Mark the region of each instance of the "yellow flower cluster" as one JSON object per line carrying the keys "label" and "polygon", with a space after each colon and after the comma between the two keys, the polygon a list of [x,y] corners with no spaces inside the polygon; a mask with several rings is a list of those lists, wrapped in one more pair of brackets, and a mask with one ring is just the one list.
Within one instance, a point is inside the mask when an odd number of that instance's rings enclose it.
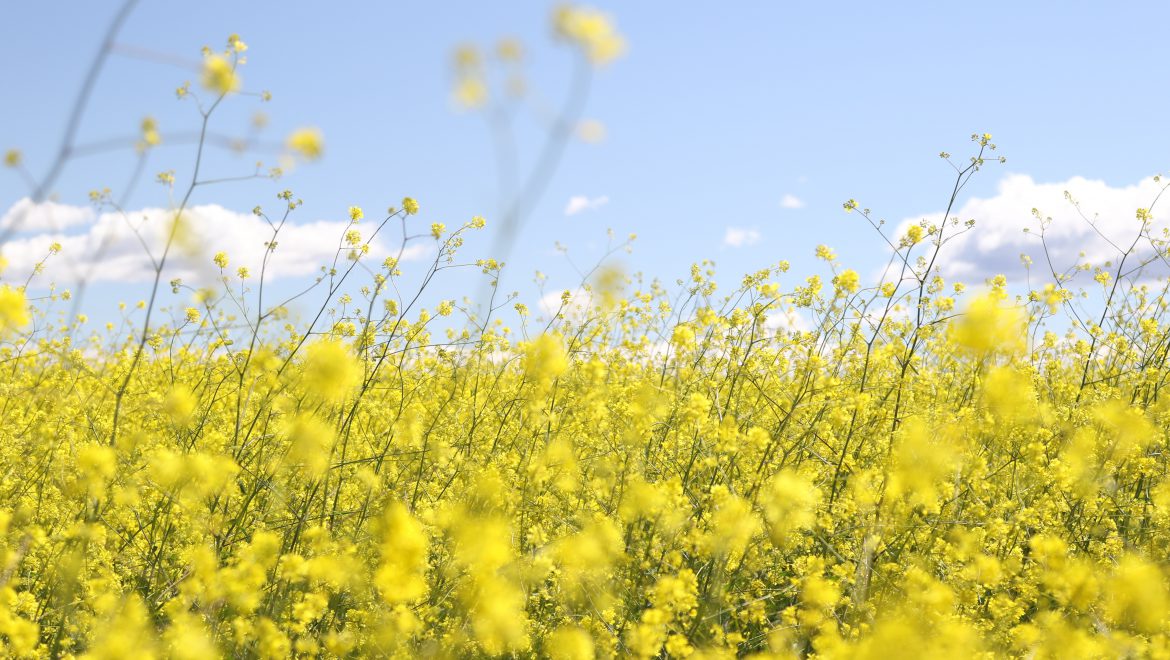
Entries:
{"label": "yellow flower cluster", "polygon": [[224,95],[238,90],[240,86],[240,79],[236,71],[236,66],[231,60],[221,55],[213,54],[207,56],[204,61],[201,80],[204,87],[217,94]]}
{"label": "yellow flower cluster", "polygon": [[[505,265],[495,259],[455,260],[465,233],[486,226],[483,219],[407,232],[419,204],[402,199],[403,241],[433,236],[439,251],[417,291],[407,291],[398,254],[369,269],[356,205],[338,243],[354,263],[322,268],[323,301],[306,325],[225,275],[221,291],[200,288],[191,307],[175,301],[132,333],[111,323],[104,332],[59,319],[57,290],[30,300],[25,286],[0,285],[0,656],[59,658],[518,657],[605,658],[1170,657],[1170,390],[1170,289],[1141,265],[1076,267],[1094,275],[1100,310],[1085,316],[1070,276],[1016,296],[1002,274],[977,295],[944,280],[933,259],[907,257],[943,245],[946,227],[914,226],[888,245],[902,258],[903,272],[868,286],[824,244],[814,254],[830,271],[787,282],[788,261],[745,275],[735,289],[721,293],[711,262],[695,264],[677,290],[599,264],[578,296],[565,289],[559,310],[539,316],[515,295],[489,301],[485,320],[470,299],[428,301],[426,283],[461,264],[495,282]],[[557,31],[599,64],[621,53],[622,43],[608,19],[593,10],[561,8],[554,17]],[[203,84],[221,96],[237,89],[243,42],[233,35],[224,54],[205,54]],[[322,154],[320,132],[301,128],[288,139],[288,149],[309,160]],[[170,236],[195,252],[189,212],[175,211]],[[153,298],[117,309],[128,322],[155,311]],[[1170,241],[1142,229],[1153,255],[1166,255]],[[510,304],[520,320],[516,329],[491,315]],[[514,64],[521,47],[507,42],[496,55]],[[989,134],[974,134],[979,151],[995,149]],[[475,69],[479,55],[467,50],[457,66]],[[278,196],[292,211],[301,203],[287,190]],[[227,270],[228,254],[215,253],[210,263]]]}
{"label": "yellow flower cluster", "polygon": [[609,17],[600,11],[589,8],[570,5],[560,5],[554,10],[553,25],[557,35],[580,47],[591,61],[596,64],[604,64],[620,56],[625,51],[625,41],[614,27]]}
{"label": "yellow flower cluster", "polygon": [[[499,102],[523,97],[529,92],[523,68],[524,47],[516,38],[505,38],[500,40],[492,51],[483,51],[474,44],[466,43],[455,48],[452,57],[453,84],[451,94],[456,106],[468,110],[478,110]],[[551,18],[551,27],[556,38],[572,46],[581,54],[583,62],[595,67],[604,65],[625,53],[625,41],[608,15],[595,9],[569,4],[563,4],[554,8]],[[598,122],[586,120],[578,129],[584,141],[598,142],[605,128]],[[497,77],[502,79],[502,94],[496,91],[494,82]]]}
{"label": "yellow flower cluster", "polygon": [[[235,352],[214,327],[218,314],[186,310],[197,337],[169,350],[170,339],[192,330],[159,327],[159,348],[131,366],[132,350],[76,352],[63,337],[29,335],[36,349],[3,348],[11,363],[0,392],[7,416],[0,445],[0,646],[6,655],[394,656],[409,657],[440,651],[456,655],[580,657],[793,656],[1155,656],[1170,643],[1170,577],[1159,559],[1170,538],[1169,452],[1164,343],[1148,340],[1168,325],[1157,314],[1131,320],[1132,330],[1098,334],[1097,351],[1072,331],[1064,341],[1022,342],[1051,313],[1043,296],[1008,301],[1004,279],[950,313],[925,304],[921,322],[892,313],[875,326],[849,322],[848,297],[802,286],[788,292],[774,280],[785,265],[747,276],[728,299],[756,301],[717,310],[702,304],[680,308],[666,289],[622,290],[524,340],[501,325],[434,351],[426,313],[325,334],[259,334],[253,347]],[[44,315],[16,289],[0,288],[0,318],[12,338]],[[769,326],[768,305],[839,318],[798,333]],[[835,288],[867,298],[858,305],[898,305],[878,287],[861,292],[854,271],[840,271]],[[116,396],[101,375],[135,369],[115,423]],[[711,269],[696,268],[691,286],[711,291]],[[439,319],[455,310],[448,299],[436,305]],[[1126,300],[1147,296],[1137,284]]]}
{"label": "yellow flower cluster", "polygon": [[286,146],[291,152],[302,157],[307,160],[315,160],[320,158],[324,150],[324,141],[322,133],[319,129],[308,127],[303,127],[292,132],[287,139]]}

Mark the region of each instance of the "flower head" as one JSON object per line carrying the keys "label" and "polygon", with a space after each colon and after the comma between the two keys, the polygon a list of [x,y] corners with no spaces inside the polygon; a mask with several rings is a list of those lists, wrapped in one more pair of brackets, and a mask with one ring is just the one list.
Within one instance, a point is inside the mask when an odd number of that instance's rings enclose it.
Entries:
{"label": "flower head", "polygon": [[23,290],[14,288],[5,284],[0,290],[0,333],[5,333],[11,330],[22,328],[30,322],[28,303]]}
{"label": "flower head", "polygon": [[315,160],[321,157],[324,146],[322,133],[319,129],[312,127],[304,127],[296,130],[289,136],[286,143],[289,150],[308,160]]}
{"label": "flower head", "polygon": [[564,4],[555,8],[552,21],[555,33],[560,37],[582,49],[591,62],[598,65],[603,65],[622,55],[625,49],[625,41],[617,31],[608,15],[595,9]]}
{"label": "flower head", "polygon": [[235,65],[222,55],[210,55],[205,58],[201,76],[201,81],[204,87],[220,95],[225,95],[239,89],[241,82],[235,70]]}

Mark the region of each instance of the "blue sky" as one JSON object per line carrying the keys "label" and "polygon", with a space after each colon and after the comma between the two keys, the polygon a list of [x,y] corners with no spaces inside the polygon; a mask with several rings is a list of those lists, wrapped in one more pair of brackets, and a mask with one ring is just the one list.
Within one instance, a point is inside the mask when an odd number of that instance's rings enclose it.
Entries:
{"label": "blue sky", "polygon": [[[1008,164],[988,166],[965,192],[999,235],[1027,225],[1029,203],[1057,215],[1059,191],[1083,176],[1092,210],[1123,225],[1151,186],[1138,184],[1164,166],[1170,145],[1165,116],[1167,94],[1159,76],[1159,42],[1142,27],[1167,24],[1170,6],[1164,3],[744,3],[736,5],[601,2],[627,40],[626,55],[597,72],[584,116],[605,123],[607,138],[599,144],[572,143],[511,256],[506,286],[532,298],[531,272],[542,269],[554,290],[575,286],[577,278],[551,247],[560,240],[581,264],[600,256],[607,228],[640,235],[627,266],[671,282],[701,258],[713,258],[729,284],[750,270],[787,258],[800,275],[820,268],[811,256],[818,242],[836,247],[844,264],[871,273],[888,255],[862,218],[842,212],[841,202],[853,197],[892,224],[942,211],[954,174],[936,154],[969,155],[971,132],[991,132]],[[246,212],[287,186],[306,201],[295,221],[341,220],[350,204],[378,211],[410,194],[424,206],[417,222],[459,224],[474,215],[499,216],[490,132],[477,115],[456,111],[451,100],[450,53],[462,41],[489,47],[502,36],[516,36],[526,45],[530,85],[551,99],[562,98],[572,66],[571,53],[549,39],[550,3],[240,3],[216,1],[183,4],[144,0],[129,18],[118,42],[199,62],[200,46],[220,47],[232,31],[249,43],[248,64],[240,70],[247,90],[272,90],[272,103],[233,97],[213,122],[224,133],[239,132],[258,108],[272,117],[266,135],[278,141],[297,125],[318,125],[326,135],[327,156],[274,182],[258,181],[202,188],[194,201]],[[19,147],[34,175],[46,168],[80,81],[116,3],[11,3],[0,26],[0,89],[0,149]],[[175,100],[174,88],[195,71],[115,56],[101,76],[78,142],[134,134],[143,115],[156,116],[164,132],[192,130],[198,119],[190,105]],[[135,159],[127,152],[74,160],[55,188],[61,202],[84,205],[88,189],[123,186]],[[1011,237],[968,246],[974,269],[1020,251]],[[148,172],[190,169],[190,146],[164,146],[151,156]],[[141,297],[142,284],[114,281],[97,287],[90,308]],[[542,132],[535,122],[519,122],[521,169],[532,165]],[[226,176],[247,172],[256,158],[216,152],[207,166]],[[0,171],[0,214],[27,192],[11,171]],[[132,209],[166,205],[163,190],[145,180],[127,206]],[[566,217],[565,206],[573,196],[609,199],[604,205]],[[456,297],[470,291],[457,278],[440,285],[435,297]],[[996,204],[1007,176],[1016,175],[1012,203]],[[470,241],[466,256],[487,256],[488,240]],[[1089,237],[1069,229],[1068,250]],[[740,231],[739,247],[726,244],[729,229]],[[801,209],[782,207],[788,194],[802,201]]]}

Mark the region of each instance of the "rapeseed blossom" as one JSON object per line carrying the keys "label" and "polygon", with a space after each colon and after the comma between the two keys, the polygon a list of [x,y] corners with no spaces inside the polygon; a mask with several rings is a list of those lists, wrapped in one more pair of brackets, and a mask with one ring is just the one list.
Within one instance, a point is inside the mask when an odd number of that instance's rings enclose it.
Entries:
{"label": "rapeseed blossom", "polygon": [[204,60],[201,81],[204,87],[220,95],[224,95],[238,90],[241,84],[240,79],[235,70],[235,65],[225,57],[217,54],[207,56]]}
{"label": "rapeseed blossom", "polygon": [[388,508],[384,517],[383,542],[381,550],[381,564],[374,576],[374,583],[383,599],[390,604],[407,603],[418,599],[426,593],[427,587],[426,577],[428,550],[428,541],[422,526],[401,503],[395,503]]}
{"label": "rapeseed blossom", "polygon": [[318,159],[322,156],[324,149],[324,141],[322,132],[318,128],[305,127],[294,130],[288,137],[286,143],[288,150],[310,161]]}
{"label": "rapeseed blossom", "polygon": [[302,374],[306,389],[317,394],[326,400],[335,401],[345,397],[358,383],[361,378],[361,367],[353,358],[348,348],[338,340],[326,340],[313,343],[307,347]]}
{"label": "rapeseed blossom", "polygon": [[603,13],[594,9],[564,4],[554,8],[553,24],[556,34],[581,48],[592,62],[599,65],[605,64],[621,55],[625,49],[625,42],[622,36],[616,31],[610,18]]}
{"label": "rapeseed blossom", "polygon": [[[565,657],[815,653],[822,656],[1152,654],[1167,638],[1170,585],[1155,557],[1170,537],[1164,408],[1153,395],[1166,371],[1130,368],[1159,355],[1160,315],[1133,321],[1128,332],[1026,338],[1052,312],[1043,298],[1009,300],[1007,281],[992,278],[989,293],[970,297],[962,286],[925,278],[921,326],[906,316],[866,317],[876,335],[861,335],[850,301],[903,305],[913,288],[860,287],[859,276],[826,257],[835,273],[832,291],[818,274],[787,288],[777,277],[788,265],[750,274],[727,297],[751,303],[721,305],[701,264],[683,285],[708,297],[686,308],[668,288],[624,276],[594,282],[598,294],[576,313],[514,333],[502,322],[437,343],[426,325],[466,308],[447,298],[416,307],[408,300],[338,292],[330,319],[308,334],[284,317],[252,346],[221,335],[222,300],[208,288],[175,327],[160,327],[128,387],[113,444],[107,431],[117,399],[101,375],[130,368],[131,347],[88,355],[61,349],[14,353],[44,315],[17,287],[0,288],[9,302],[6,353],[22,367],[5,372],[4,404],[27,432],[0,444],[11,502],[0,507],[0,567],[14,567],[0,591],[0,641],[9,654],[182,652],[283,657],[292,653],[411,656],[436,650],[460,655]],[[770,332],[761,307],[789,304],[836,321],[795,332]],[[389,256],[373,277],[395,278],[406,265]],[[519,300],[510,302],[524,324],[536,315]],[[231,266],[226,252],[209,257],[219,269]]]}
{"label": "rapeseed blossom", "polygon": [[[974,296],[929,258],[953,226],[911,225],[901,237],[884,235],[901,274],[866,285],[827,245],[816,247],[817,268],[788,282],[790,263],[783,260],[724,285],[711,262],[696,263],[673,287],[601,262],[552,311],[519,293],[496,292],[486,311],[469,298],[439,298],[425,285],[456,267],[498,285],[505,264],[489,255],[455,259],[467,231],[486,226],[480,215],[457,227],[412,224],[420,204],[408,196],[384,220],[401,224],[403,248],[370,265],[363,258],[381,226],[363,231],[363,208],[353,205],[337,238],[338,257],[295,303],[273,301],[244,267],[200,244],[190,208],[174,209],[162,229],[190,261],[216,270],[213,282],[194,289],[177,276],[154,297],[117,306],[124,323],[92,328],[58,307],[73,295],[33,278],[0,286],[0,489],[0,655],[16,657],[862,657],[1162,657],[1170,647],[1170,573],[1163,560],[1170,537],[1169,300],[1155,273],[1083,262],[1032,292],[1000,275]],[[625,47],[611,20],[592,9],[561,7],[553,26],[590,63],[610,61]],[[221,96],[239,88],[235,70],[248,46],[234,34],[224,54],[205,54],[204,85]],[[491,61],[515,70],[521,46],[505,41],[492,52],[461,48],[455,65],[471,80]],[[301,128],[285,146],[305,160],[322,155],[321,133]],[[407,243],[431,237],[439,251],[431,266],[405,258]],[[155,121],[141,123],[140,154],[161,140]],[[256,206],[274,232],[261,247],[276,251],[282,226]],[[1170,242],[1147,231],[1149,254],[1165,254]],[[302,202],[285,190],[279,211],[292,213]],[[90,196],[98,206],[114,203],[110,189]],[[157,177],[174,194],[173,169]],[[1141,227],[1153,221],[1148,207],[1136,213]],[[6,165],[20,167],[20,152],[8,151]],[[975,134],[981,155],[991,135]]]}
{"label": "rapeseed blossom", "polygon": [[956,344],[977,353],[985,353],[991,351],[1016,352],[1022,348],[1024,317],[1018,310],[1006,305],[993,292],[974,299],[967,307],[961,318],[951,326],[953,339]]}
{"label": "rapeseed blossom", "polygon": [[860,287],[860,279],[859,275],[855,270],[847,269],[835,277],[833,281],[837,290],[843,293],[848,294],[856,293]]}
{"label": "rapeseed blossom", "polygon": [[28,325],[31,320],[28,303],[22,290],[14,288],[9,285],[2,285],[0,289],[0,334],[20,329]]}

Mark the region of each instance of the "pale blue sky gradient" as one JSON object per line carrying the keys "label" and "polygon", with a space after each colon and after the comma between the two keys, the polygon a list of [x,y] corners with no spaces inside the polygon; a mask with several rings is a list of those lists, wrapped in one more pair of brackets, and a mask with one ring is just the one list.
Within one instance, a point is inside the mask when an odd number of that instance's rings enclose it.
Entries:
{"label": "pale blue sky gradient", "polygon": [[[942,149],[966,157],[971,132],[990,131],[1009,163],[991,166],[975,179],[967,194],[991,195],[1002,175],[1024,173],[1043,183],[1080,175],[1121,187],[1160,171],[1170,151],[1159,27],[1170,24],[1168,3],[1008,2],[948,3],[600,3],[630,43],[626,56],[598,72],[584,116],[604,121],[609,135],[600,145],[572,144],[513,255],[505,288],[525,289],[535,268],[547,271],[552,289],[575,286],[575,278],[551,249],[555,240],[571,246],[581,263],[599,255],[607,227],[640,235],[630,266],[671,282],[701,258],[713,258],[730,283],[749,270],[789,258],[795,273],[812,272],[814,245],[827,242],[858,270],[875,268],[886,257],[880,241],[857,216],[843,213],[841,203],[852,196],[891,222],[942,210],[954,173],[936,156]],[[197,60],[201,45],[220,47],[228,33],[238,32],[250,47],[243,77],[247,88],[272,90],[270,137],[279,139],[298,124],[317,124],[327,136],[327,157],[276,182],[252,182],[201,189],[195,203],[216,203],[245,212],[287,186],[306,201],[298,220],[340,219],[352,203],[377,211],[411,194],[424,205],[421,221],[457,224],[476,214],[496,215],[495,173],[489,133],[478,117],[453,111],[448,56],[464,40],[489,45],[502,36],[517,36],[527,45],[533,86],[559,100],[571,69],[571,54],[548,38],[549,3],[385,3],[167,2],[144,0],[128,21],[119,42]],[[5,3],[0,24],[0,148],[20,147],[34,174],[46,168],[72,99],[116,3],[29,3]],[[100,80],[79,142],[133,134],[142,115],[157,116],[164,131],[195,128],[193,108],[175,100],[173,89],[193,72],[114,56]],[[56,187],[62,201],[79,203],[94,186],[122,187],[134,158],[127,153],[74,161]],[[225,133],[244,127],[259,102],[237,97],[214,122]],[[188,168],[190,147],[170,146],[152,156],[149,171]],[[567,218],[562,211],[571,195],[608,196],[608,205]],[[754,228],[762,237],[754,245],[732,248],[721,245],[727,227]],[[226,175],[247,172],[253,159],[217,153],[209,166]],[[25,192],[11,173],[0,171],[0,207],[5,209]],[[145,181],[130,208],[162,204],[161,190]],[[527,123],[520,156],[530,165],[540,129]],[[136,296],[113,285],[101,287],[93,303]],[[467,256],[487,256],[485,240],[469,243]],[[786,193],[805,201],[804,209],[781,208]],[[471,292],[439,289],[443,298]]]}

